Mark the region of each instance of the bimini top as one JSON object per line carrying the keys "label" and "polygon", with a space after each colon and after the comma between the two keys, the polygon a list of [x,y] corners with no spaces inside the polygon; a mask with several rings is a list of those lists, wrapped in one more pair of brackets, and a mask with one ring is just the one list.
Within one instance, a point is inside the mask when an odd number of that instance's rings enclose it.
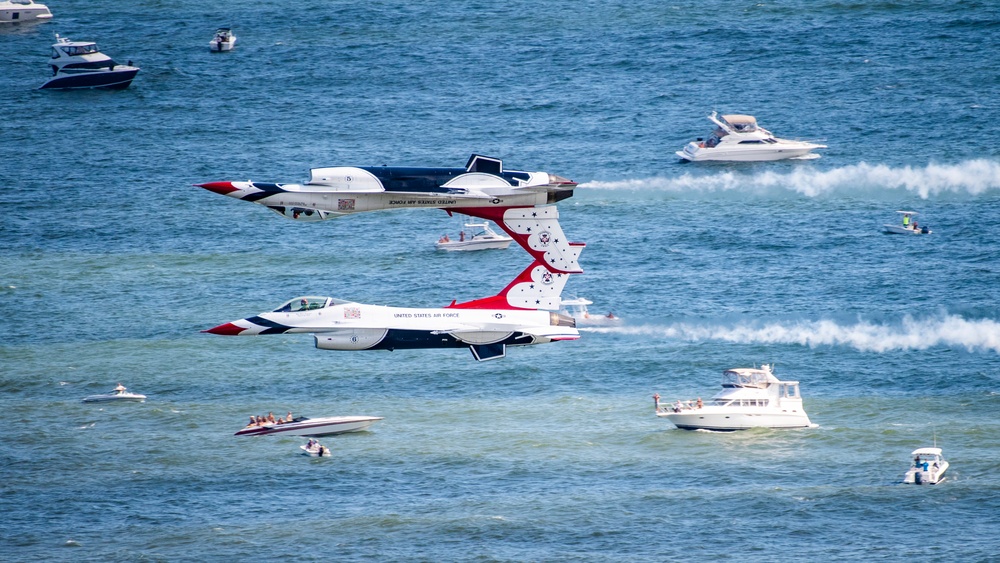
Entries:
{"label": "bimini top", "polygon": [[754,116],[739,114],[722,115],[723,121],[729,124],[734,131],[744,133],[752,132],[757,130],[757,123]]}
{"label": "bimini top", "polygon": [[778,379],[774,377],[768,364],[763,364],[760,369],[752,368],[737,368],[725,370],[723,373],[722,387],[726,388],[766,388],[773,383],[781,383]]}
{"label": "bimini top", "polygon": [[272,312],[297,312],[322,309],[330,306],[348,304],[353,302],[328,297],[308,296],[302,296],[290,300],[286,302]]}
{"label": "bimini top", "polygon": [[919,455],[942,456],[942,449],[934,447],[926,447],[924,448],[919,448],[913,451],[911,455]]}

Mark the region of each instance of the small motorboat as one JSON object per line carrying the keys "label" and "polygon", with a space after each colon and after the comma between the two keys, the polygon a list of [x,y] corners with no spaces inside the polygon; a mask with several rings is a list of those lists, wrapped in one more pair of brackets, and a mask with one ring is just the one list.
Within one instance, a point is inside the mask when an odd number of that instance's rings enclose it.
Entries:
{"label": "small motorboat", "polygon": [[52,15],[49,9],[46,5],[34,2],[33,0],[2,0],[0,3],[0,23],[15,23],[19,22],[44,21],[52,19]]}
{"label": "small motorboat", "polygon": [[914,458],[913,463],[904,476],[903,483],[920,485],[925,484],[938,484],[945,480],[944,474],[950,465],[942,456],[942,449],[935,447],[926,447],[914,450],[911,454]]}
{"label": "small motorboat", "polygon": [[53,71],[53,77],[39,88],[46,89],[67,89],[90,88],[124,89],[128,87],[140,69],[131,65],[131,61],[126,65],[122,65],[100,52],[95,42],[75,42],[56,34],[56,43],[52,45],[52,54],[49,64]]}
{"label": "small motorboat", "polygon": [[81,401],[86,403],[99,402],[144,402],[147,397],[141,394],[128,392],[126,387],[119,383],[115,389],[110,393],[87,396]]}
{"label": "small motorboat", "polygon": [[611,311],[606,315],[593,315],[589,313],[587,306],[594,303],[586,298],[576,297],[566,299],[561,299],[559,312],[574,318],[577,326],[599,326],[618,325],[622,323],[621,318],[616,316]]}
{"label": "small motorboat", "polygon": [[318,441],[312,440],[308,440],[310,441],[306,444],[299,447],[303,450],[303,454],[314,457],[327,457],[331,456],[331,451],[328,447],[321,445]]}
{"label": "small motorboat", "polygon": [[489,222],[483,223],[466,223],[465,228],[470,230],[471,236],[467,236],[464,230],[460,232],[459,240],[452,240],[445,234],[436,244],[437,249],[451,251],[466,251],[492,249],[507,249],[514,239],[497,233],[490,227]]}
{"label": "small motorboat", "polygon": [[705,403],[700,399],[675,402],[671,404],[660,404],[658,394],[653,396],[656,415],[667,419],[680,429],[700,429],[720,431],[731,431],[758,427],[775,428],[809,427],[813,425],[804,411],[797,381],[779,381],[773,374],[770,365],[765,364],[758,368],[736,368],[723,371],[722,390]]}
{"label": "small motorboat", "polygon": [[907,235],[929,234],[933,232],[926,226],[920,227],[913,217],[919,213],[912,211],[901,210],[896,212],[903,215],[901,224],[883,224],[884,234],[902,234]]}
{"label": "small motorboat", "polygon": [[287,435],[292,436],[320,437],[352,432],[363,431],[376,422],[383,419],[383,417],[366,416],[339,416],[335,417],[316,418],[298,417],[289,422],[279,422],[253,426],[248,426],[235,433],[236,436]]}
{"label": "small motorboat", "polygon": [[699,139],[686,145],[683,150],[675,153],[682,159],[688,161],[770,161],[788,159],[815,159],[821,156],[810,151],[827,147],[823,145],[805,141],[783,139],[775,137],[770,131],[758,126],[755,117],[750,115],[736,114],[718,116],[716,111],[707,118],[718,126],[707,140]]}
{"label": "small motorboat", "polygon": [[216,30],[214,37],[209,43],[211,52],[221,52],[233,50],[237,39],[231,28],[224,27]]}

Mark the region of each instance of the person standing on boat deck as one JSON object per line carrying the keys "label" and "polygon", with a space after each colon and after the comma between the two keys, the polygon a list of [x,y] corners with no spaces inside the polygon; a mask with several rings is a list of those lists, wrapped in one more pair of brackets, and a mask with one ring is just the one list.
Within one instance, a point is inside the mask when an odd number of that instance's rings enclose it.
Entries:
{"label": "person standing on boat deck", "polygon": [[701,409],[703,406],[703,402],[701,398],[699,397],[697,400],[696,404],[698,409]]}
{"label": "person standing on boat deck", "polygon": [[464,230],[462,231],[460,231],[460,242],[463,242],[465,239],[465,235]]}
{"label": "person standing on boat deck", "polygon": [[904,214],[903,219],[902,218],[904,228],[908,226],[910,222],[910,215],[908,214]]}

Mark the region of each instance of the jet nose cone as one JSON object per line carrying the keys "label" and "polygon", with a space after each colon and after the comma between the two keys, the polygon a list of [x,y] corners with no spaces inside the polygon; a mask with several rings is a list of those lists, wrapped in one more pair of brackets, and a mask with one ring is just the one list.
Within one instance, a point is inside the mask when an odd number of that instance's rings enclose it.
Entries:
{"label": "jet nose cone", "polygon": [[240,334],[247,329],[232,323],[226,323],[210,329],[204,330],[201,332],[219,335],[227,335],[234,336]]}
{"label": "jet nose cone", "polygon": [[195,186],[200,187],[215,193],[222,195],[228,195],[240,189],[236,187],[230,182],[219,181],[221,182],[211,182],[200,184],[194,184]]}

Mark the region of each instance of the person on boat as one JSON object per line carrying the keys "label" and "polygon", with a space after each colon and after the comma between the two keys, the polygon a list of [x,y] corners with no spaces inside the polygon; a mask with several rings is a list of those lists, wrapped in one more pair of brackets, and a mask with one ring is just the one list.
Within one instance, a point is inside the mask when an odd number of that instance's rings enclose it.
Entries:
{"label": "person on boat", "polygon": [[450,242],[450,239],[447,234],[444,234],[439,240],[438,242],[441,243],[446,243]]}
{"label": "person on boat", "polygon": [[124,386],[119,382],[114,390],[117,394],[121,394],[125,393],[127,388]]}
{"label": "person on boat", "polygon": [[253,427],[257,425],[256,417],[254,415],[250,415],[250,420],[247,426],[247,428]]}
{"label": "person on boat", "polygon": [[465,239],[465,235],[464,231],[460,231],[460,242],[463,242]]}
{"label": "person on boat", "polygon": [[913,221],[912,226],[912,228],[914,231],[919,230],[918,225],[919,224],[915,221]]}
{"label": "person on boat", "polygon": [[276,420],[273,414],[273,412],[269,412],[267,419],[268,422],[273,424],[276,423]]}
{"label": "person on boat", "polygon": [[910,215],[908,214],[904,214],[902,220],[904,228],[907,228],[910,222]]}
{"label": "person on boat", "polygon": [[703,407],[703,402],[701,398],[699,397],[697,400],[696,404],[698,409],[704,408]]}
{"label": "person on boat", "polygon": [[654,401],[654,406],[655,410],[659,411],[659,401],[660,397],[658,393],[654,393],[653,397]]}

